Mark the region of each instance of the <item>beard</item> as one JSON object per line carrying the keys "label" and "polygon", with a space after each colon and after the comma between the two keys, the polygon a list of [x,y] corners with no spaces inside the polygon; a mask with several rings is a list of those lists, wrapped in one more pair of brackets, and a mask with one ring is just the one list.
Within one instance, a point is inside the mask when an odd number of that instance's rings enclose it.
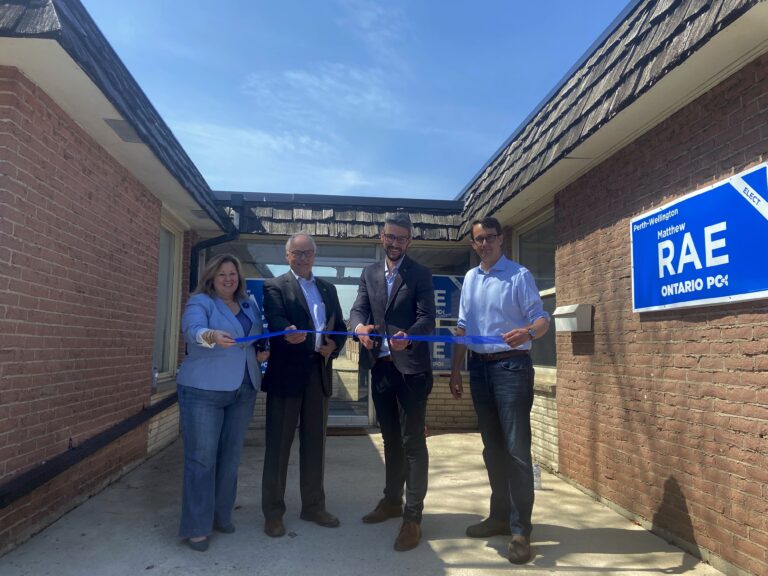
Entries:
{"label": "beard", "polygon": [[396,262],[402,258],[405,254],[404,250],[393,247],[386,247],[385,250],[386,255],[389,260],[393,262]]}

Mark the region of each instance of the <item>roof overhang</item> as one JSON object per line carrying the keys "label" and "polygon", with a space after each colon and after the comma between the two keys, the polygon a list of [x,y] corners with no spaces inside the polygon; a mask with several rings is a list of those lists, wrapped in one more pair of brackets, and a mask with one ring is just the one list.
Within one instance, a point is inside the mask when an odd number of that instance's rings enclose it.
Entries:
{"label": "roof overhang", "polygon": [[165,208],[188,227],[203,230],[219,230],[219,226],[207,215],[143,142],[125,142],[105,120],[126,121],[99,89],[54,39],[10,38],[2,37],[0,41],[0,64],[15,67],[48,95],[92,138],[141,182],[155,196],[162,201]]}
{"label": "roof overhang", "polygon": [[234,230],[231,220],[215,203],[210,188],[138,84],[109,44],[79,0],[39,0],[35,2],[20,0],[0,0],[0,64],[16,68],[51,98],[90,136],[162,201],[165,210],[184,226],[201,231]]}
{"label": "roof overhang", "polygon": [[760,2],[715,35],[703,46],[665,76],[648,91],[615,116],[563,158],[555,163],[535,180],[503,204],[493,215],[506,225],[514,226],[550,205],[559,191],[725,79],[760,55],[768,52],[768,2]]}

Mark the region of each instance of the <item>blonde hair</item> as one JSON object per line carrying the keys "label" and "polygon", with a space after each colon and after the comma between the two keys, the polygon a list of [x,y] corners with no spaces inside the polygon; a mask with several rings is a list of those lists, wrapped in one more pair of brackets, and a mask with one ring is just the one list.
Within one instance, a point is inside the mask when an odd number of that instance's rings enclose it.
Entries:
{"label": "blonde hair", "polygon": [[203,272],[198,286],[193,294],[203,293],[213,298],[216,294],[214,286],[214,280],[221,267],[227,263],[231,263],[235,266],[238,276],[238,287],[235,296],[244,300],[248,298],[245,287],[245,280],[243,276],[241,262],[236,256],[229,254],[223,254],[213,257],[207,264]]}

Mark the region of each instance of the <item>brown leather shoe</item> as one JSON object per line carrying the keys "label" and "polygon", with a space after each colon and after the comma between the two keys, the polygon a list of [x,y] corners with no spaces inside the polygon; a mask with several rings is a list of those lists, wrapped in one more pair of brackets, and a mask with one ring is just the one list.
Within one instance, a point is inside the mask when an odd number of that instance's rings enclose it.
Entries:
{"label": "brown leather shoe", "polygon": [[516,534],[512,536],[508,546],[508,558],[511,563],[518,564],[526,564],[531,558],[531,551],[529,538],[525,536]]}
{"label": "brown leather shoe", "polygon": [[492,518],[488,518],[478,523],[468,526],[466,530],[466,536],[473,538],[489,538],[496,535],[509,535],[511,534],[509,522]]}
{"label": "brown leather shoe", "polygon": [[421,538],[421,527],[417,522],[409,520],[405,520],[402,525],[394,544],[394,549],[397,551],[408,551],[418,546]]}
{"label": "brown leather shoe", "polygon": [[361,520],[365,523],[378,523],[388,520],[386,519],[401,517],[403,514],[403,508],[401,503],[396,505],[388,502],[383,498],[376,506],[374,510],[364,516]]}
{"label": "brown leather shoe", "polygon": [[264,532],[269,536],[275,538],[284,536],[286,532],[285,527],[281,518],[276,518],[272,519],[266,519],[264,527]]}
{"label": "brown leather shoe", "polygon": [[339,526],[340,522],[338,518],[332,514],[324,510],[313,512],[303,512],[300,514],[300,518],[306,521],[313,522],[324,527],[334,528]]}

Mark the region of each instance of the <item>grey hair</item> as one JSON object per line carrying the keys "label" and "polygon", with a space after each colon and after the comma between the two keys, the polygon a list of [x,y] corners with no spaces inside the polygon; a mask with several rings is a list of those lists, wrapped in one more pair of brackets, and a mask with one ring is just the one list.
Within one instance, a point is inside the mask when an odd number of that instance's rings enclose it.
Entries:
{"label": "grey hair", "polygon": [[413,225],[410,218],[408,214],[401,212],[391,213],[387,214],[385,218],[384,225],[389,224],[408,229],[410,234],[412,234]]}
{"label": "grey hair", "polygon": [[304,236],[308,238],[312,245],[313,250],[317,253],[317,248],[316,243],[313,237],[309,234],[303,231],[299,231],[299,232],[292,234],[288,239],[286,243],[286,253],[290,252],[292,242],[296,238],[300,236]]}

